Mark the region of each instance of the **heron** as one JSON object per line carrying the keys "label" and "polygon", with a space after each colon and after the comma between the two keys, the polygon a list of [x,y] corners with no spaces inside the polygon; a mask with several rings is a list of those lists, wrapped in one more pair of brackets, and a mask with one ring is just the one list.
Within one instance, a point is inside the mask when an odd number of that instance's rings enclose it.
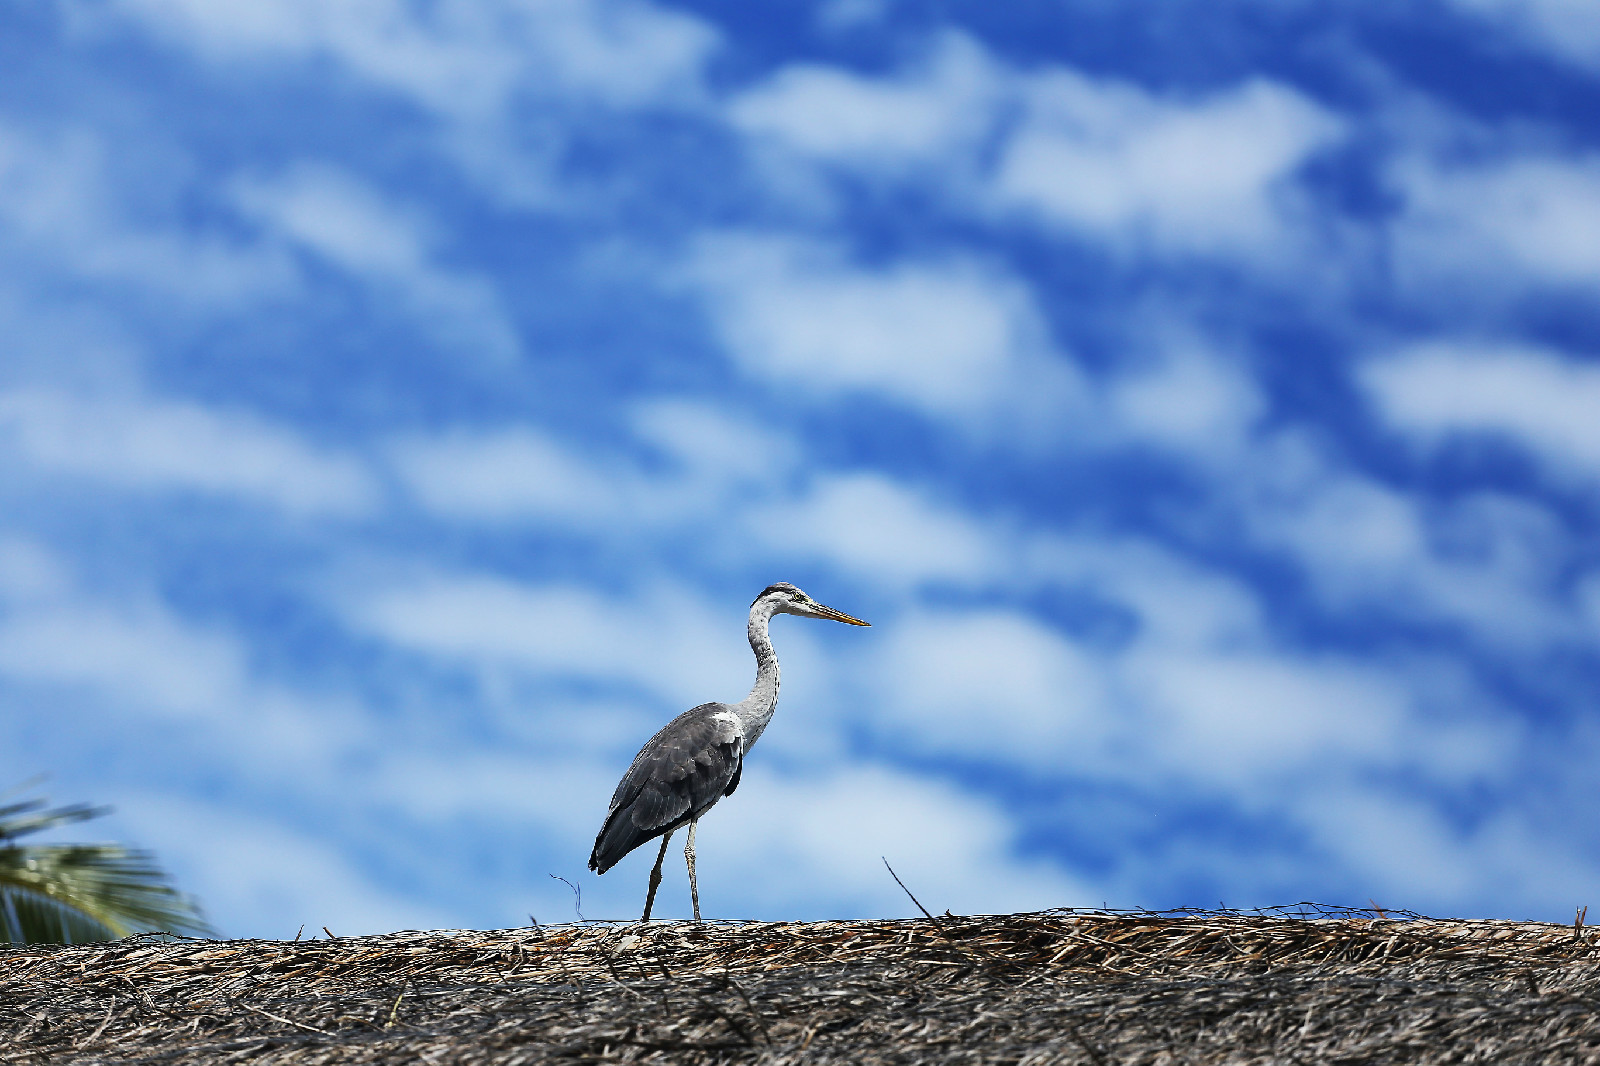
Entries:
{"label": "heron", "polygon": [[649,921],[660,879],[662,864],[673,833],[686,824],[689,829],[684,853],[696,923],[701,920],[696,873],[695,839],[698,820],[722,798],[732,794],[740,782],[744,757],[762,734],[775,713],[780,683],[779,664],[769,636],[769,621],[778,614],[827,619],[861,627],[871,624],[819,603],[791,583],[781,582],[767,586],[751,604],[746,632],[757,663],[756,679],[748,697],[735,704],[715,702],[698,705],[676,717],[644,744],[616,788],[587,865],[601,876],[635,848],[660,835],[662,842],[649,879],[642,921]]}

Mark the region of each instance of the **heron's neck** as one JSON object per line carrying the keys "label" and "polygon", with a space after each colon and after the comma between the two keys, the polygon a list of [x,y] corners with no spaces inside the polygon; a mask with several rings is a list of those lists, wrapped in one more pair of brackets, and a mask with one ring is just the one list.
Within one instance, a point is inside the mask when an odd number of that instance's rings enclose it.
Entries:
{"label": "heron's neck", "polygon": [[759,738],[775,712],[780,684],[779,664],[769,636],[769,624],[773,612],[771,604],[758,602],[751,610],[748,625],[748,638],[757,662],[757,672],[754,684],[748,696],[734,707],[744,725],[746,751]]}

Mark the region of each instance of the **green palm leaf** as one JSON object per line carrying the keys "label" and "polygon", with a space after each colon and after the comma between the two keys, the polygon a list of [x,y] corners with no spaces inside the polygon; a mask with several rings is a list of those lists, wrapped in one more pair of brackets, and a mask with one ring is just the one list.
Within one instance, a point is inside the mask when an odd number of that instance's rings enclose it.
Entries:
{"label": "green palm leaf", "polygon": [[0,806],[0,941],[77,943],[116,939],[135,933],[157,931],[178,934],[206,934],[211,932],[194,901],[174,890],[151,854],[113,844],[26,845],[15,843],[19,837],[104,815],[109,809],[79,805],[51,808],[42,799]]}

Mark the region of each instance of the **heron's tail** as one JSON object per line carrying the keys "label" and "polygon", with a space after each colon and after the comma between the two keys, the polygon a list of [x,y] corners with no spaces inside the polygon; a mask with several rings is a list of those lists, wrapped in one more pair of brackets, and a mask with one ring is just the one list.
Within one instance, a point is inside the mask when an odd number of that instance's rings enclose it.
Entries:
{"label": "heron's tail", "polygon": [[637,827],[630,816],[630,807],[621,807],[611,810],[596,839],[588,864],[590,869],[598,874],[603,874],[634,849],[656,836],[660,836],[662,831],[648,832]]}

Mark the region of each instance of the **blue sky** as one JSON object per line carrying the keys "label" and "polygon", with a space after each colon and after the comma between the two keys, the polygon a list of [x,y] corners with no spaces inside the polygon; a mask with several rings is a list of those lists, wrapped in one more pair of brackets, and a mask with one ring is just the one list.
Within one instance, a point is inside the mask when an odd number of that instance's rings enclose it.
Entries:
{"label": "blue sky", "polygon": [[[227,934],[266,936],[567,920],[578,881],[588,917],[635,915],[651,856],[639,852],[602,879],[583,868],[611,788],[640,742],[680,709],[747,691],[744,608],[765,583],[789,579],[875,628],[778,619],[784,702],[733,796],[699,834],[707,915],[777,918],[907,914],[880,855],[935,909],[1375,902],[1437,913],[1566,919],[1600,886],[1600,304],[1600,10],[1580,0],[918,4],[876,0],[770,5],[535,0],[57,0],[0,9],[0,780],[47,774],[54,799],[114,803],[116,816],[82,830],[152,847]],[[680,861],[658,913],[688,911]]]}

